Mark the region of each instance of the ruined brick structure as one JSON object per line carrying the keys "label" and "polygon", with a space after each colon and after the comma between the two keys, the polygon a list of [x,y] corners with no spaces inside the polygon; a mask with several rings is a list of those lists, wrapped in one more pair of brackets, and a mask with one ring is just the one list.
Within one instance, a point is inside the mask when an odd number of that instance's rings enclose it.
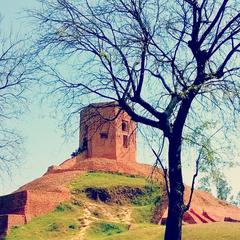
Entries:
{"label": "ruined brick structure", "polygon": [[[75,172],[64,173],[56,174],[56,176],[46,175],[27,184],[22,187],[15,192],[14,193],[3,196],[0,197],[0,240],[7,233],[12,226],[16,226],[25,224],[33,218],[47,213],[53,210],[58,205],[62,202],[70,199],[71,196],[68,189],[62,184],[64,184],[76,176]],[[79,175],[78,171],[77,175]]]}
{"label": "ruined brick structure", "polygon": [[72,170],[98,171],[113,172],[118,172],[128,174],[132,174],[143,175],[150,174],[151,170],[151,166],[144,164],[139,164],[136,160],[136,124],[127,113],[123,111],[117,106],[115,102],[111,102],[109,103],[99,103],[91,104],[83,109],[80,114],[80,122],[79,145],[78,154],[73,158],[67,160],[58,166],[53,166],[49,168],[48,173],[54,173]]}
{"label": "ruined brick structure", "polygon": [[125,112],[120,110],[120,109],[114,102],[110,103],[106,103],[92,104],[82,110],[80,116],[80,135],[79,140],[81,155],[83,160],[89,158],[104,158],[117,160],[118,162],[131,163],[136,163],[136,124],[132,121],[130,116]]}
{"label": "ruined brick structure", "polygon": [[[136,125],[128,114],[120,109],[113,101],[109,103],[104,103],[92,104],[85,108],[81,111],[80,120],[79,148],[77,153],[72,158],[68,159],[58,166],[51,166],[43,176],[25,185],[12,194],[0,197],[0,239],[6,234],[11,227],[24,224],[28,222],[34,217],[45,214],[53,210],[58,204],[71,198],[71,194],[66,186],[67,183],[85,172],[91,171],[117,172],[131,175],[135,175],[149,177],[152,172],[152,165],[141,164],[136,161]],[[206,223],[218,221],[240,221],[240,209],[237,208],[215,198],[210,194],[199,191],[195,191],[193,197],[191,208],[184,216],[184,223],[192,224],[195,223]],[[156,208],[153,218],[154,223],[163,223],[166,221],[167,211],[165,210]],[[157,169],[154,176],[160,181],[164,182],[161,170]],[[186,185],[185,201],[187,201],[189,194],[189,189]]]}

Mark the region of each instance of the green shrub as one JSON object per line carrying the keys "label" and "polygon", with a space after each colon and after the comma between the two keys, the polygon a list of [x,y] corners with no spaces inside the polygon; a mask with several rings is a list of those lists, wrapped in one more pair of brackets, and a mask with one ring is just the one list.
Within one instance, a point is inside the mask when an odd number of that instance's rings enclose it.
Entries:
{"label": "green shrub", "polygon": [[111,235],[116,233],[120,233],[123,232],[123,229],[117,225],[115,224],[105,223],[101,223],[100,226],[100,228],[102,232],[108,234],[106,235]]}
{"label": "green shrub", "polygon": [[122,233],[128,230],[128,225],[124,224],[108,222],[97,222],[99,223],[94,223],[88,231],[88,234],[86,234],[90,237],[86,239],[96,240],[94,239],[100,239],[104,237],[111,236],[113,235]]}
{"label": "green shrub", "polygon": [[57,223],[53,223],[49,225],[47,230],[50,231],[59,231],[60,227]]}
{"label": "green shrub", "polygon": [[55,211],[60,212],[69,211],[73,210],[72,206],[69,204],[65,203],[65,204],[62,203],[56,207]]}

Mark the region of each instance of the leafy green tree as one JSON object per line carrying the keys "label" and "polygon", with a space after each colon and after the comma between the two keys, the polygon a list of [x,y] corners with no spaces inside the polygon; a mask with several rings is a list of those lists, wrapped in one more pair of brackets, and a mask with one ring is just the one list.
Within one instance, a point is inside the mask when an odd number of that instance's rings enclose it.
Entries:
{"label": "leafy green tree", "polygon": [[236,206],[239,207],[240,207],[240,191],[235,195],[237,196],[232,195],[230,198],[230,203],[231,203]]}
{"label": "leafy green tree", "polygon": [[217,197],[222,200],[225,200],[226,201],[229,197],[232,190],[232,189],[229,185],[226,179],[225,179],[221,177],[217,179],[216,178],[216,183]]}
{"label": "leafy green tree", "polygon": [[211,184],[209,180],[209,177],[207,176],[205,176],[201,178],[200,177],[198,189],[211,193]]}

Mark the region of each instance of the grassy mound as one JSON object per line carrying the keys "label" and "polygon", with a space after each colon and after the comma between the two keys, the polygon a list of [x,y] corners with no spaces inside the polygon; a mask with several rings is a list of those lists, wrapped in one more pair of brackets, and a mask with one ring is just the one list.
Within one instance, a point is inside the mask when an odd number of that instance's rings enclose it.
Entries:
{"label": "grassy mound", "polygon": [[[105,173],[87,173],[78,177],[68,185],[73,197],[71,201],[60,205],[52,212],[44,216],[33,219],[29,224],[22,226],[13,228],[8,236],[5,240],[13,240],[20,239],[24,240],[57,239],[71,239],[79,234],[86,236],[85,232],[89,232],[90,239],[96,239],[120,234],[126,231],[131,223],[150,223],[152,215],[155,205],[160,203],[164,190],[155,184],[149,183],[146,179],[139,177]],[[89,192],[98,194],[96,198],[89,197]],[[101,196],[107,196],[102,200]],[[106,201],[101,201],[105,199]]]}
{"label": "grassy mound", "polygon": [[[68,187],[69,187],[73,197],[70,202],[60,204],[54,211],[44,216],[33,219],[29,224],[22,226],[13,228],[6,240],[55,240],[59,239],[64,240],[75,240],[79,239],[86,240],[152,240],[156,240],[163,239],[164,233],[164,226],[150,224],[154,207],[164,201],[163,188],[149,182],[143,178],[116,174],[98,173],[88,173],[75,179]],[[211,224],[187,225],[183,227],[183,240],[240,240],[240,223],[214,223]]]}
{"label": "grassy mound", "polygon": [[[29,224],[22,226],[13,228],[6,240],[57,240],[55,239],[70,240],[78,239],[91,240],[156,240],[163,239],[164,231],[164,227],[152,224],[150,224],[154,207],[159,204],[164,200],[163,188],[149,182],[143,178],[116,174],[98,173],[88,173],[77,178],[68,186],[73,196],[70,202],[60,204],[54,211],[44,216],[33,219]],[[183,240],[238,240],[240,236],[240,224],[236,223],[214,223],[212,224],[189,225],[183,226]]]}

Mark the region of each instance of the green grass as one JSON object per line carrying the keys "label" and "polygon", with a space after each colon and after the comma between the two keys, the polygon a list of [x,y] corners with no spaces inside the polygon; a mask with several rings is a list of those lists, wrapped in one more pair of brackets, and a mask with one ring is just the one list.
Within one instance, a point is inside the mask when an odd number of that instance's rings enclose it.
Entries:
{"label": "green grass", "polygon": [[84,189],[91,187],[95,189],[103,189],[105,188],[110,191],[114,191],[118,187],[129,187],[138,188],[142,189],[142,194],[136,196],[131,198],[126,201],[133,206],[133,212],[132,217],[134,223],[150,223],[152,218],[153,211],[156,204],[161,204],[161,200],[163,199],[163,191],[164,193],[163,187],[149,182],[144,178],[140,177],[131,177],[117,174],[97,173],[88,173],[78,178],[70,184],[70,189],[71,187],[73,193],[75,193],[76,198],[80,198],[76,196],[80,193],[80,197],[81,199],[83,194]]}
{"label": "green grass", "polygon": [[133,208],[132,214],[131,216],[133,220],[133,223],[150,223],[152,218],[153,206],[151,205],[147,205],[145,206],[138,206]]}
{"label": "green grass", "polygon": [[161,204],[161,201],[164,200],[164,196],[162,187],[160,187],[154,184],[147,184],[143,189],[143,194],[133,199],[132,202],[135,205],[132,210],[132,214],[131,216],[133,220],[134,223],[151,223],[152,218],[154,209],[156,205],[157,204]]}
{"label": "green grass", "polygon": [[190,225],[189,225],[184,228],[184,240],[193,240],[191,239],[198,240],[213,240],[211,239],[218,240],[239,240],[240,238],[240,224],[238,223],[215,223],[211,224]]}
{"label": "green grass", "polygon": [[108,222],[101,222],[97,223],[94,223],[91,227],[87,234],[86,240],[94,240],[103,239],[108,236],[113,236],[113,237],[117,235],[127,231],[128,229],[128,225],[124,224]]}
{"label": "green grass", "polygon": [[142,187],[146,186],[147,182],[147,180],[141,177],[132,177],[116,174],[114,174],[93,172],[91,173],[86,173],[86,174],[75,179],[69,186],[71,190],[83,190],[90,187],[99,188],[109,188],[121,186],[138,187]]}
{"label": "green grass", "polygon": [[[183,226],[183,240],[240,240],[240,223],[214,223],[212,224],[189,225]],[[158,240],[163,239],[165,227],[161,226],[149,224],[138,224],[129,230],[122,233],[104,237],[98,238],[91,238],[90,234],[86,240],[93,240],[97,239],[102,240],[145,240]]]}
{"label": "green grass", "polygon": [[9,236],[4,239],[9,240],[44,240],[49,239],[53,240],[62,239],[69,239],[69,236],[74,236],[81,226],[81,225],[78,219],[82,216],[83,211],[81,207],[77,207],[69,203],[65,203],[67,204],[62,204],[57,207],[56,210],[44,216],[33,219],[29,224],[18,227],[13,228]]}
{"label": "green grass", "polygon": [[132,199],[132,203],[139,206],[153,205],[160,204],[163,196],[163,192],[164,192],[162,187],[152,183],[148,183],[148,181],[142,189],[144,194],[137,196],[136,197]]}
{"label": "green grass", "polygon": [[[118,234],[112,236],[108,236],[103,238],[97,238],[100,240],[158,240],[163,239],[163,235],[164,229],[163,227],[151,224],[138,224],[140,225],[135,225],[133,228],[128,231]],[[87,236],[87,240],[95,240],[88,237]]]}

